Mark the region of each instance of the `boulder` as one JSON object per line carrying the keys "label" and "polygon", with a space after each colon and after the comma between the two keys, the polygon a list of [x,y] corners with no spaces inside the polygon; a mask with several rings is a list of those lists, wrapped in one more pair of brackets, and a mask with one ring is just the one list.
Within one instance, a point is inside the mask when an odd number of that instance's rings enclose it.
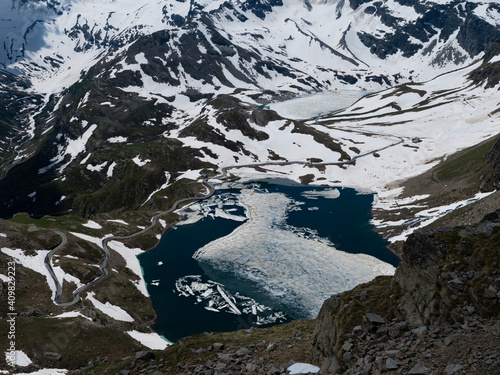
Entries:
{"label": "boulder", "polygon": [[393,370],[394,370],[398,369],[399,365],[399,361],[395,360],[391,358],[387,358],[386,363],[385,361],[385,366],[388,371]]}
{"label": "boulder", "polygon": [[368,322],[373,325],[381,325],[385,324],[385,320],[383,318],[376,314],[371,313],[367,313],[365,316]]}
{"label": "boulder", "polygon": [[484,290],[484,297],[488,299],[493,299],[497,298],[497,294],[498,292],[495,287],[494,288],[491,284],[489,287]]}
{"label": "boulder", "polygon": [[244,347],[239,349],[238,349],[235,354],[239,357],[242,357],[250,354],[250,350],[248,348]]}
{"label": "boulder", "polygon": [[217,351],[225,349],[224,348],[224,344],[220,343],[215,343],[211,345],[212,349]]}
{"label": "boulder", "polygon": [[54,352],[45,352],[44,355],[44,357],[50,360],[53,360],[58,361],[62,359],[62,355],[60,353]]}
{"label": "boulder", "polygon": [[153,352],[147,351],[140,351],[136,353],[135,358],[138,360],[144,360],[153,359],[155,358],[155,354]]}
{"label": "boulder", "polygon": [[425,375],[430,374],[431,370],[420,363],[418,363],[407,373],[410,375]]}
{"label": "boulder", "polygon": [[463,366],[458,364],[450,364],[446,366],[445,371],[444,369],[445,374],[451,375],[463,369]]}

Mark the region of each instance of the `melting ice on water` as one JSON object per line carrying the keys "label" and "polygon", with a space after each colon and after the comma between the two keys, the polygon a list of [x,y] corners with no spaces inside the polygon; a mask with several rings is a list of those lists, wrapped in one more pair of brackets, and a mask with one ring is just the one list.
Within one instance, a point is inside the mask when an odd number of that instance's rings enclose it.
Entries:
{"label": "melting ice on water", "polygon": [[[285,222],[288,210],[292,207],[297,207],[297,202],[282,193],[271,193],[253,189],[244,189],[238,196],[239,204],[245,207],[248,220],[229,235],[218,239],[206,245],[197,251],[193,256],[209,276],[212,269],[219,275],[224,274],[235,276],[248,284],[250,289],[258,290],[279,306],[287,306],[291,308],[290,313],[298,317],[313,317],[317,315],[323,301],[332,294],[350,289],[361,283],[369,281],[379,275],[389,275],[394,273],[394,267],[369,255],[348,253],[337,250],[326,240],[312,236],[304,236],[299,230],[291,231]],[[331,198],[338,198],[338,190],[334,189],[319,194]],[[315,192],[305,192],[308,199],[318,197]],[[225,285],[231,289],[230,283]]]}
{"label": "melting ice on water", "polygon": [[258,303],[251,298],[244,296],[237,292],[233,294],[224,288],[222,284],[210,280],[204,281],[201,275],[190,275],[180,278],[175,282],[175,287],[180,296],[196,298],[196,304],[201,303],[206,310],[217,312],[223,311],[238,315],[246,314],[248,315],[253,314],[256,318],[256,325],[262,325],[282,322],[286,320],[284,313]]}

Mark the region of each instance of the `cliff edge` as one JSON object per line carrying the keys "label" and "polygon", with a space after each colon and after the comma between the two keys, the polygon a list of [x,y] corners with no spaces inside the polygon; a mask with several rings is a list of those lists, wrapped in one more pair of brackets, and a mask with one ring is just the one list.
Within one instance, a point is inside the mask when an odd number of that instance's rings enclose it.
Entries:
{"label": "cliff edge", "polygon": [[[500,302],[500,275],[498,271],[500,259],[500,221],[498,212],[493,212],[480,223],[464,227],[433,229],[415,233],[408,238],[403,247],[401,262],[394,277],[380,278],[340,295],[333,296],[325,302],[318,316],[312,339],[311,360],[320,365],[323,373],[369,374],[388,373],[430,374],[435,373],[500,374],[500,356],[497,349],[500,339],[499,332]],[[498,353],[480,362],[473,352],[480,341],[484,341],[482,351]],[[463,357],[455,362],[451,360],[459,351],[452,342],[460,342],[463,347]]]}

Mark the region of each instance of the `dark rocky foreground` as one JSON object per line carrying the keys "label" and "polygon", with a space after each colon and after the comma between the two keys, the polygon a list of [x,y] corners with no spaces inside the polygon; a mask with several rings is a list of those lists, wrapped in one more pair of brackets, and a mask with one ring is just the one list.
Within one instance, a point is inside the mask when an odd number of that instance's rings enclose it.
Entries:
{"label": "dark rocky foreground", "polygon": [[[401,262],[394,277],[384,283],[376,279],[371,283],[359,286],[352,291],[332,297],[326,301],[318,317],[312,343],[311,360],[320,364],[325,373],[376,374],[384,372],[418,374],[465,373],[469,374],[500,373],[499,354],[497,348],[500,342],[498,317],[500,312],[500,275],[499,271],[500,249],[500,222],[497,211],[478,224],[465,227],[436,229],[415,233],[404,244]],[[456,365],[456,371],[451,372],[451,365]],[[488,372],[483,371],[488,366]]]}
{"label": "dark rocky foreground", "polygon": [[[474,320],[467,324],[457,324],[444,328],[431,329],[427,326],[413,328],[406,322],[388,322],[377,315],[368,314],[360,326],[355,327],[350,338],[346,340],[342,347],[344,361],[348,366],[346,374],[500,374],[500,352],[498,348],[500,333],[500,325],[499,321],[481,320]],[[193,358],[205,351],[213,351],[214,357],[198,364],[189,366],[182,362],[175,368],[165,368],[166,361],[162,358],[156,360],[143,352],[137,353],[136,360],[117,373],[121,375],[138,374],[159,375],[172,373],[217,375],[232,374],[266,374],[270,375],[289,374],[286,369],[296,361],[289,360],[280,364],[273,361],[286,356],[301,339],[287,343],[270,343],[266,344],[262,341],[244,347],[226,349],[222,343],[216,343],[208,347],[193,351]],[[319,374],[334,374],[327,371]]]}

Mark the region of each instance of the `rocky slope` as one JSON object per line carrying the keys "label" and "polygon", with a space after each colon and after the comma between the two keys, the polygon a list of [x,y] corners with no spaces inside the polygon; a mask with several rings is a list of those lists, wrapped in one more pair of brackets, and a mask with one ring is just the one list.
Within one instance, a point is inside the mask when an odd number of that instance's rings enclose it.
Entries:
{"label": "rocky slope", "polygon": [[[480,223],[469,227],[435,229],[412,234],[403,247],[402,260],[393,279],[387,286],[385,293],[393,298],[391,312],[381,310],[380,297],[370,291],[374,284],[363,285],[348,293],[333,297],[325,303],[317,321],[317,326],[313,340],[312,358],[323,364],[322,369],[326,372],[362,373],[367,370],[376,373],[388,370],[427,374],[431,372],[442,373],[457,355],[453,355],[446,361],[435,360],[453,342],[468,343],[470,352],[460,360],[458,373],[481,373],[489,363],[491,373],[499,373],[500,365],[496,352],[498,324],[500,289],[498,273],[498,240],[500,223],[496,212]],[[488,363],[478,360],[477,353],[472,353],[474,331],[491,329],[491,341],[482,341],[483,353],[493,354]],[[420,366],[428,368],[419,372],[411,369]],[[353,320],[351,314],[355,314],[363,319]]]}

